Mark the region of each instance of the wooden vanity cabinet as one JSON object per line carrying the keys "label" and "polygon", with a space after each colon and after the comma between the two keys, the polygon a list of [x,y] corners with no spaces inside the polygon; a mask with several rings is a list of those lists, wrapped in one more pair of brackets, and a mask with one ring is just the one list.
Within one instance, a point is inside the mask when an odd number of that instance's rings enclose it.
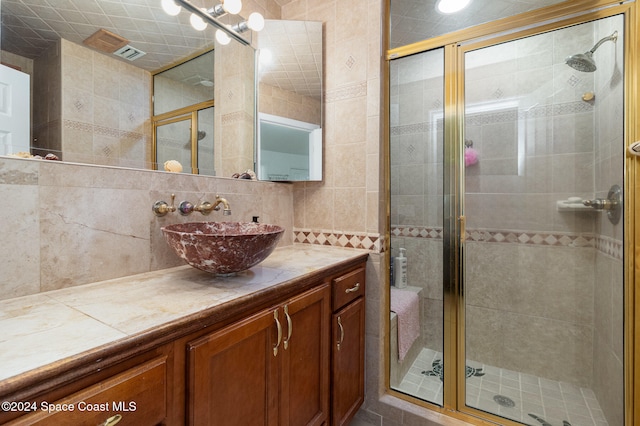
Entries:
{"label": "wooden vanity cabinet", "polygon": [[[260,296],[249,297],[239,305],[211,311],[137,340],[101,349],[84,358],[62,361],[43,373],[42,379],[31,377],[12,391],[0,388],[4,401],[31,401],[39,405],[35,413],[0,412],[0,424],[17,425],[53,424],[58,425],[111,424],[145,426],[161,425],[288,426],[347,424],[363,402],[364,364],[364,262],[359,262],[327,274],[293,283]],[[42,402],[73,405],[76,411],[46,411],[39,408]]]}
{"label": "wooden vanity cabinet", "polygon": [[330,286],[323,284],[274,307],[264,310],[217,331],[188,343],[188,394],[187,399],[188,423],[195,426],[212,425],[271,425],[275,426],[300,425],[323,425],[329,420],[329,324],[331,312]]}
{"label": "wooden vanity cabinet", "polygon": [[365,268],[361,267],[332,280],[332,346],[331,353],[332,357],[331,376],[331,424],[335,426],[342,425],[348,425],[364,401],[364,371],[365,301],[364,297],[365,289]]}

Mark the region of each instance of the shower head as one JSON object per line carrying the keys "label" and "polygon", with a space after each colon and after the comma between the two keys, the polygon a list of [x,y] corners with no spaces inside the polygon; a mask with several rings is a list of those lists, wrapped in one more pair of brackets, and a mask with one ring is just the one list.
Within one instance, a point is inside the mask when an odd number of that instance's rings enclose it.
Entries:
{"label": "shower head", "polygon": [[584,72],[594,72],[597,68],[596,64],[593,58],[593,54],[600,46],[602,44],[607,41],[611,41],[616,42],[618,34],[616,30],[612,35],[603,38],[594,45],[592,49],[584,53],[575,54],[570,56],[565,59],[565,63],[571,67],[579,71]]}

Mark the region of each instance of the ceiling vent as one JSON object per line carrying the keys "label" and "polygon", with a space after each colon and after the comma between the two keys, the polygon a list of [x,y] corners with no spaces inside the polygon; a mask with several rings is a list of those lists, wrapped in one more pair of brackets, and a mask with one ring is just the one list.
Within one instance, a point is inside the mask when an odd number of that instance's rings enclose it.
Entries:
{"label": "ceiling vent", "polygon": [[146,53],[129,45],[127,45],[112,53],[115,55],[128,60],[133,61],[145,55]]}
{"label": "ceiling vent", "polygon": [[97,50],[107,53],[111,53],[127,45],[129,41],[126,39],[105,29],[100,29],[83,41],[84,44]]}

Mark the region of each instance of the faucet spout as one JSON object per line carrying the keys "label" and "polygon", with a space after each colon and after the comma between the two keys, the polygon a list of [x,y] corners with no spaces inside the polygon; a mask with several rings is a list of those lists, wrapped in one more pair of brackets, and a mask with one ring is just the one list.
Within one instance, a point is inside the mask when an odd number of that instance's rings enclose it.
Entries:
{"label": "faucet spout", "polygon": [[223,206],[223,215],[231,215],[231,210],[228,201],[224,198],[223,198],[218,195],[216,195],[216,199],[213,205],[213,209],[217,211],[220,210],[220,206],[218,205],[222,204]]}
{"label": "faucet spout", "polygon": [[231,215],[231,210],[228,201],[216,194],[216,199],[214,203],[208,202],[210,201],[205,201],[194,207],[193,206],[193,211],[197,211],[204,215],[210,214],[212,210],[219,211],[220,209],[220,204],[224,205],[223,206],[223,215]]}

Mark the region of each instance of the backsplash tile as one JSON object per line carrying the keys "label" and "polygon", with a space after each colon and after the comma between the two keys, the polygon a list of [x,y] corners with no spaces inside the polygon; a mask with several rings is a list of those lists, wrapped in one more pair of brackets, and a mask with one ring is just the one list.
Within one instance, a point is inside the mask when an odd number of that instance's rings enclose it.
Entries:
{"label": "backsplash tile", "polygon": [[[0,157],[0,199],[4,205],[0,212],[0,231],[6,240],[0,248],[0,270],[5,271],[0,278],[0,300],[171,267],[184,263],[170,251],[159,229],[166,224],[195,221],[251,221],[253,216],[259,216],[261,221],[283,226],[286,230],[280,245],[293,244],[293,185],[151,171],[6,157]],[[171,193],[176,193],[176,204],[183,200],[194,202],[214,199],[218,193],[231,203],[232,215],[223,217],[219,211],[207,216],[196,213],[186,217],[174,213],[158,218],[150,210],[156,200],[170,201]]]}

